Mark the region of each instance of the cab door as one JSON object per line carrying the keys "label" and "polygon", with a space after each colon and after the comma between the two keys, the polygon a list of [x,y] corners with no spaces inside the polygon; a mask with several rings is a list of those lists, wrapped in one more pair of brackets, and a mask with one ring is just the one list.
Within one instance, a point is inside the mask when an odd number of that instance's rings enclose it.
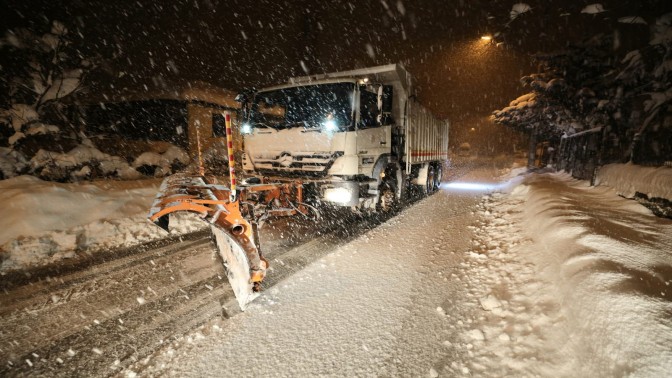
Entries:
{"label": "cab door", "polygon": [[359,160],[359,168],[360,174],[371,176],[375,163],[381,155],[390,153],[391,145],[391,126],[381,126],[380,119],[379,97],[377,93],[365,86],[359,86],[359,104],[356,117],[357,153]]}

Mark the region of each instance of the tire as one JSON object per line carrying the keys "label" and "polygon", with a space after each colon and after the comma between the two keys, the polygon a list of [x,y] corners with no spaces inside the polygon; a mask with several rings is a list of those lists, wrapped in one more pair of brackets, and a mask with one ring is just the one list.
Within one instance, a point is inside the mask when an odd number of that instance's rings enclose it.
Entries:
{"label": "tire", "polygon": [[390,164],[385,169],[385,175],[378,187],[379,193],[375,211],[384,212],[388,212],[392,211],[400,206],[403,195],[403,173],[398,165]]}
{"label": "tire", "polygon": [[396,188],[393,183],[389,182],[384,182],[379,188],[380,191],[378,203],[376,207],[377,211],[385,213],[392,211],[393,209],[397,207],[398,203],[395,193],[396,192]]}
{"label": "tire", "polygon": [[436,178],[435,171],[433,165],[430,164],[428,168],[427,179],[425,186],[425,193],[427,194],[431,194],[435,189],[435,180],[436,182],[435,176]]}
{"label": "tire", "polygon": [[434,190],[438,190],[440,187],[442,179],[442,168],[440,164],[438,165],[437,166],[435,171]]}

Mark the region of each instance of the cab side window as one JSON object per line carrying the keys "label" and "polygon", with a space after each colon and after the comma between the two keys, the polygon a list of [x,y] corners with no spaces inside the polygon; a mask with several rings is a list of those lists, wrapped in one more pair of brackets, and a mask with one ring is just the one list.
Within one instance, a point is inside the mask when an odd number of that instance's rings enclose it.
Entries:
{"label": "cab side window", "polygon": [[218,113],[213,113],[212,124],[213,137],[226,137],[226,130],[225,119],[224,114]]}
{"label": "cab side window", "polygon": [[378,105],[378,97],[375,93],[365,90],[363,87],[360,92],[360,121],[358,126],[361,128],[366,128],[375,127],[379,125],[377,120],[379,112]]}

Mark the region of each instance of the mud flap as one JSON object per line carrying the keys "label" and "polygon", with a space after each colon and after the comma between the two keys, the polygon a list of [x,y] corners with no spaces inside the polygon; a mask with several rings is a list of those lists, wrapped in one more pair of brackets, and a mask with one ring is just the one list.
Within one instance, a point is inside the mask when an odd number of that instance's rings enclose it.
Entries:
{"label": "mud flap", "polygon": [[229,233],[221,229],[215,225],[211,225],[211,229],[214,236],[218,251],[224,263],[227,273],[228,280],[233,290],[239,305],[242,310],[246,309],[247,305],[259,295],[255,290],[251,269],[250,262],[245,251]]}

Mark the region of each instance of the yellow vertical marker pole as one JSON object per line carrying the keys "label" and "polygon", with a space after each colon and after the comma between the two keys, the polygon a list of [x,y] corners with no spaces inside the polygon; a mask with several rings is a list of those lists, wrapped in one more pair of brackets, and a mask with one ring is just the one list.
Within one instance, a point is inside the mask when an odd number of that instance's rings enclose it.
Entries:
{"label": "yellow vertical marker pole", "polygon": [[205,174],[205,171],[202,158],[202,151],[199,128],[200,130],[200,122],[196,121],[196,129],[197,149],[198,169],[198,173],[202,178]]}
{"label": "yellow vertical marker pole", "polygon": [[226,111],[225,115],[226,135],[227,141],[228,157],[230,176],[230,201],[235,203],[236,199],[236,186],[235,165],[232,130],[231,117],[230,113]]}

